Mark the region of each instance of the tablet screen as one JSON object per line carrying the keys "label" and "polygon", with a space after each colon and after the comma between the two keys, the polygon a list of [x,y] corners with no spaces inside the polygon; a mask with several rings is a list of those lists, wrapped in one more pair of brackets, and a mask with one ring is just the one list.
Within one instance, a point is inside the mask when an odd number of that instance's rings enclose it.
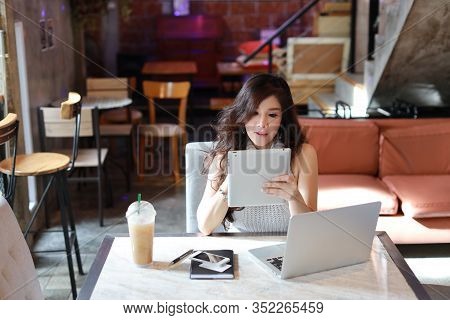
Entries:
{"label": "tablet screen", "polygon": [[264,193],[261,189],[263,184],[274,177],[290,173],[290,162],[291,152],[290,148],[285,148],[281,149],[271,149],[255,150],[257,149],[233,151],[228,152],[228,174],[229,178],[228,195],[228,205],[231,207],[254,206],[274,204],[282,203],[284,200],[278,197]]}

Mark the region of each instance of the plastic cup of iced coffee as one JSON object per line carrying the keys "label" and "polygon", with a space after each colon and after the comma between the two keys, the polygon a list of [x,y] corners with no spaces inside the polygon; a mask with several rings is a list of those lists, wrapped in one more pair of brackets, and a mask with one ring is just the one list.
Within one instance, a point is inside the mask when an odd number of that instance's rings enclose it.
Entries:
{"label": "plastic cup of iced coffee", "polygon": [[156,212],[152,204],[146,201],[136,201],[130,205],[126,213],[130,238],[132,249],[132,254],[134,263],[140,266],[145,266],[153,262],[153,244],[155,221]]}

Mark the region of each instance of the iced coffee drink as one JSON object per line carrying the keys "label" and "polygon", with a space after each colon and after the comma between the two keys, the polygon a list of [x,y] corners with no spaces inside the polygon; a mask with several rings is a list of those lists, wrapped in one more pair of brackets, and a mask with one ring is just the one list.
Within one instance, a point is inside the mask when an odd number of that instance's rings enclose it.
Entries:
{"label": "iced coffee drink", "polygon": [[152,204],[146,201],[136,201],[130,205],[126,213],[132,249],[133,261],[138,265],[142,265],[142,266],[150,264],[153,260],[153,243],[155,220],[156,212]]}

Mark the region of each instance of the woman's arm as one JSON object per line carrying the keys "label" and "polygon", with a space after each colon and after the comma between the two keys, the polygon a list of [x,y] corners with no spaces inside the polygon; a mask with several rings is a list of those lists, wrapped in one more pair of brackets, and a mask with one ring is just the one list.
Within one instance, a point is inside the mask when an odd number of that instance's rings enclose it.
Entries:
{"label": "woman's arm", "polygon": [[202,199],[197,210],[197,215],[198,227],[201,233],[208,235],[213,232],[216,227],[220,225],[224,218],[228,209],[227,200],[224,195],[228,193],[228,176],[220,186],[218,186],[218,180],[222,171],[220,168],[220,161],[222,156],[215,157],[215,158],[211,164],[208,175],[208,179]]}
{"label": "woman's arm", "polygon": [[297,176],[297,186],[300,196],[294,201],[289,203],[291,215],[311,211],[317,211],[318,183],[318,165],[316,152],[313,146],[309,144],[304,144],[300,153],[297,157],[297,162],[296,163],[298,175]]}
{"label": "woman's arm", "polygon": [[308,144],[303,144],[301,151],[296,157],[293,166],[293,175],[284,175],[273,178],[271,181],[264,184],[264,191],[268,193],[282,198],[288,201],[291,215],[318,210],[317,209],[318,175],[317,155],[313,147]]}

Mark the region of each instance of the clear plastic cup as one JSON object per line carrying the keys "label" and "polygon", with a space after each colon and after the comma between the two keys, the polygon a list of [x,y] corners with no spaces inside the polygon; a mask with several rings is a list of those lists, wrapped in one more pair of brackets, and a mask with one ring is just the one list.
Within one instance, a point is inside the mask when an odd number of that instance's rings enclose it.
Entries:
{"label": "clear plastic cup", "polygon": [[153,262],[153,244],[155,220],[156,212],[152,204],[146,201],[140,201],[140,207],[137,201],[129,206],[126,214],[132,249],[133,260],[137,265],[144,266]]}

